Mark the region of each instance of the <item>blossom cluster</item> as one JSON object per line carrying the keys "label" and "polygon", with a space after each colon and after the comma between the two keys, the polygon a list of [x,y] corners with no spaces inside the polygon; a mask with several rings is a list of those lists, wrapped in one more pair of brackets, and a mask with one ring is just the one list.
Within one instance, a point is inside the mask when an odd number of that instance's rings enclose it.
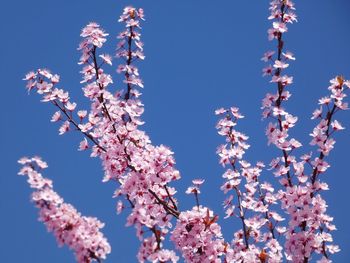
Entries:
{"label": "blossom cluster", "polygon": [[200,206],[192,207],[192,210],[181,212],[171,238],[178,250],[180,250],[182,255],[187,262],[212,262],[210,263],[222,262],[220,258],[225,252],[225,244],[222,235],[220,226],[216,223],[217,217],[213,215],[212,211],[205,207]]}
{"label": "blossom cluster", "polygon": [[43,177],[38,171],[47,168],[47,163],[42,161],[40,157],[35,157],[31,158],[23,157],[18,162],[23,165],[18,175],[28,176],[27,180],[31,188],[35,189],[32,195],[32,200],[36,205],[39,210],[39,220],[44,222],[49,232],[53,232],[60,246],[67,245],[74,251],[77,262],[86,263],[94,261],[100,262],[111,252],[111,248],[107,240],[99,230],[105,225],[94,217],[89,217],[83,216],[71,205],[65,202],[53,189],[53,184],[51,180]]}

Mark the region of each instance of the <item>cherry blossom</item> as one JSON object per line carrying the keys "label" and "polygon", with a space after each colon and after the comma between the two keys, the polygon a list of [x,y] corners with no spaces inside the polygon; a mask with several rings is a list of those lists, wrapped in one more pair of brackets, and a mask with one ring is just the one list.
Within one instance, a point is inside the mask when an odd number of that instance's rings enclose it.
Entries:
{"label": "cherry blossom", "polygon": [[[189,210],[180,210],[173,182],[179,180],[180,176],[172,150],[166,145],[154,145],[146,132],[142,130],[144,106],[142,102],[140,89],[145,87],[137,64],[145,59],[144,46],[141,40],[142,22],[145,18],[143,9],[126,6],[119,18],[123,28],[117,37],[119,41],[116,48],[116,72],[122,76],[122,82],[117,84],[104,68],[114,65],[111,56],[101,52],[109,34],[96,23],[92,21],[83,28],[80,35],[82,39],[79,45],[80,57],[82,93],[90,102],[90,109],[79,109],[66,90],[60,87],[60,76],[44,68],[28,72],[24,78],[28,92],[35,92],[40,95],[42,102],[52,104],[56,110],[50,120],[59,124],[59,135],[77,130],[83,137],[78,146],[79,151],[91,150],[91,156],[101,160],[104,175],[100,180],[113,184],[115,188],[113,196],[116,200],[115,210],[117,214],[127,213],[126,226],[134,226],[140,245],[136,260],[140,262],[179,262],[180,256],[187,262],[308,262],[312,260],[319,262],[331,262],[331,255],[341,250],[333,241],[332,231],[336,230],[332,217],[327,214],[327,204],[321,194],[330,188],[323,180],[331,165],[327,158],[336,145],[335,135],[346,128],[335,117],[338,112],[348,109],[346,92],[350,87],[350,82],[340,75],[330,80],[329,94],[318,100],[318,105],[311,118],[317,122],[310,134],[311,138],[310,145],[304,144],[290,135],[290,131],[297,126],[298,117],[289,112],[285,104],[291,97],[290,86],[295,78],[285,73],[296,59],[293,53],[285,49],[284,34],[289,31],[289,25],[297,21],[294,2],[290,0],[271,0],[268,19],[272,21],[268,33],[268,39],[276,42],[276,50],[267,50],[261,59],[266,64],[262,71],[276,89],[267,93],[262,101],[262,117],[269,120],[265,131],[268,145],[276,147],[278,154],[266,165],[259,161],[254,163],[247,160],[245,154],[250,148],[247,135],[238,130],[238,124],[244,117],[237,107],[219,108],[214,112],[219,118],[216,126],[217,132],[225,140],[217,148],[219,163],[223,168],[221,190],[226,195],[223,205],[225,220],[238,221],[239,227],[228,242],[224,240],[218,220],[218,215],[198,201],[204,179],[194,179],[185,192],[195,197],[195,206]],[[84,217],[68,204],[53,190],[52,181],[42,177],[39,172],[48,166],[38,157],[19,159],[23,167],[19,174],[28,176],[28,182],[35,190],[31,198],[40,210],[40,218],[55,235],[60,244],[67,244],[74,252],[78,262],[102,261],[111,250],[107,241],[99,230],[104,226],[97,218]],[[172,241],[179,254],[166,247],[168,240]],[[315,148],[314,153],[301,153],[307,146]],[[124,89],[114,90],[115,86],[124,85]],[[265,181],[266,177],[273,182]]]}

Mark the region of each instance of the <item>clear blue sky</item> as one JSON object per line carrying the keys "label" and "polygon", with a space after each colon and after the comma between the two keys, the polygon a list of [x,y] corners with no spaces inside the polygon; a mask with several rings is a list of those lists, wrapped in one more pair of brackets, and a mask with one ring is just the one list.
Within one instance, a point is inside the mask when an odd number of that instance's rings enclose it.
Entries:
{"label": "clear blue sky", "polygon": [[[125,214],[119,217],[115,213],[115,201],[112,197],[114,185],[101,183],[102,171],[99,160],[90,158],[88,153],[76,152],[81,135],[72,133],[62,137],[58,135],[58,127],[49,121],[54,110],[51,106],[39,103],[39,97],[33,94],[28,96],[21,79],[27,71],[40,67],[46,67],[61,75],[63,85],[82,106],[87,104],[81,92],[77,47],[81,28],[89,21],[96,21],[111,34],[105,52],[113,53],[116,42],[115,37],[122,27],[116,21],[123,7],[128,4],[144,8],[147,20],[143,25],[146,59],[139,67],[145,86],[143,100],[145,104],[144,127],[155,144],[165,144],[173,148],[182,179],[177,186],[181,209],[186,209],[194,205],[194,200],[183,193],[193,178],[201,177],[206,179],[201,198],[202,203],[214,209],[223,218],[222,202],[224,197],[220,190],[222,169],[217,162],[215,148],[223,141],[216,135],[214,110],[219,107],[238,106],[246,117],[241,123],[240,130],[250,136],[251,147],[246,156],[252,162],[259,160],[267,162],[278,153],[271,147],[267,148],[264,130],[267,123],[260,120],[260,103],[265,93],[276,88],[260,76],[263,63],[259,59],[265,51],[275,47],[267,39],[266,31],[270,25],[267,19],[269,1],[195,0],[167,1],[108,1],[76,0],[72,1],[12,0],[1,3],[2,14],[0,18],[1,40],[1,61],[0,65],[2,98],[0,115],[1,123],[0,135],[1,139],[0,222],[2,228],[0,242],[0,262],[56,263],[74,262],[73,254],[66,248],[57,248],[56,241],[37,220],[37,209],[29,202],[30,190],[24,178],[16,176],[19,167],[15,161],[23,155],[41,155],[50,165],[45,175],[54,180],[55,190],[84,214],[96,216],[107,224],[104,231],[112,246],[112,253],[105,262],[136,262],[135,255],[139,245],[132,228],[125,228]],[[289,74],[293,75],[295,83],[291,88],[293,96],[286,108],[301,119],[292,131],[292,135],[302,141],[308,152],[309,133],[315,124],[309,120],[318,98],[327,94],[328,81],[339,73],[350,79],[350,51],[349,47],[350,5],[349,0],[309,0],[296,2],[299,23],[291,26],[286,38],[287,49],[295,53],[297,60],[290,65]],[[335,263],[350,262],[349,188],[350,180],[348,161],[350,142],[350,112],[340,113],[337,117],[347,129],[338,135],[336,147],[328,160],[332,167],[325,176],[332,190],[324,195],[329,205],[328,212],[332,215],[339,230],[334,233],[335,241],[343,250],[333,258]],[[239,225],[237,221],[221,221],[227,241]],[[120,79],[115,78],[115,88],[123,87]]]}

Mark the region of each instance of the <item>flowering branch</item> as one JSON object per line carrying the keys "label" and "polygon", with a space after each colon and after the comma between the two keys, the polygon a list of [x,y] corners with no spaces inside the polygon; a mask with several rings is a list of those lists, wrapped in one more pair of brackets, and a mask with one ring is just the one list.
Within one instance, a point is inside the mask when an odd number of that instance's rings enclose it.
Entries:
{"label": "flowering branch", "polygon": [[[284,167],[282,172],[286,175],[286,180],[281,180],[281,183],[286,186],[287,185],[291,187],[293,185],[290,170],[290,161],[289,152],[292,150],[301,146],[301,145],[296,139],[287,140],[289,127],[290,128],[294,126],[297,118],[287,113],[282,107],[282,102],[288,99],[291,95],[285,88],[292,83],[294,78],[286,75],[282,75],[282,71],[289,66],[288,61],[291,60],[295,60],[295,58],[291,52],[283,52],[284,47],[283,34],[288,31],[287,23],[292,23],[297,20],[294,11],[294,4],[291,0],[286,1],[282,0],[276,0],[270,2],[270,8],[271,14],[268,19],[276,19],[273,23],[273,27],[268,30],[269,40],[277,39],[277,58],[274,62],[273,66],[270,65],[263,69],[264,75],[273,75],[270,82],[277,83],[277,95],[267,94],[263,102],[262,110],[264,108],[263,116],[264,118],[273,117],[277,119],[277,124],[270,123],[267,129],[266,133],[269,139],[269,143],[273,143],[276,147],[282,150],[283,165]],[[263,61],[267,62],[273,59],[274,51],[267,51],[262,58]]]}
{"label": "flowering branch", "polygon": [[[279,261],[282,257],[282,249],[275,237],[274,229],[277,223],[284,220],[279,214],[270,210],[270,206],[277,203],[277,200],[273,193],[273,188],[266,183],[261,184],[258,179],[264,165],[260,162],[257,163],[256,167],[252,167],[249,163],[243,160],[243,156],[245,152],[250,146],[246,142],[249,137],[234,129],[239,119],[244,118],[234,106],[229,109],[218,109],[215,113],[222,116],[216,127],[219,135],[226,137],[227,144],[219,146],[217,152],[220,157],[220,162],[223,166],[230,165],[232,169],[228,169],[222,176],[226,179],[221,189],[225,194],[233,190],[236,197],[239,214],[236,216],[240,218],[242,225],[242,229],[235,233],[235,238],[232,242],[233,249],[229,251],[227,257],[235,260],[245,261],[248,259],[243,255],[248,254],[253,258],[262,260],[268,257],[274,258]],[[233,195],[231,195],[224,201],[224,206],[226,210],[226,218],[233,216],[235,207],[232,203]],[[260,249],[256,246],[258,242],[262,242],[262,238],[267,243],[265,247]],[[268,233],[263,233],[262,229],[263,225],[267,226]],[[247,180],[242,190],[242,179]],[[276,221],[274,226],[272,219]],[[264,196],[262,190],[266,191]],[[251,218],[248,214],[252,214]]]}
{"label": "flowering branch", "polygon": [[53,190],[53,184],[51,180],[45,178],[37,171],[47,168],[47,164],[38,157],[29,158],[23,157],[18,162],[23,165],[18,175],[28,176],[28,182],[31,188],[35,189],[32,195],[32,200],[40,210],[39,215],[39,220],[44,222],[50,232],[53,232],[60,246],[67,245],[74,251],[77,262],[85,263],[94,261],[101,262],[111,252],[111,248],[108,242],[99,229],[103,228],[104,224],[100,222],[97,218],[81,216],[72,205],[65,203],[61,197]]}

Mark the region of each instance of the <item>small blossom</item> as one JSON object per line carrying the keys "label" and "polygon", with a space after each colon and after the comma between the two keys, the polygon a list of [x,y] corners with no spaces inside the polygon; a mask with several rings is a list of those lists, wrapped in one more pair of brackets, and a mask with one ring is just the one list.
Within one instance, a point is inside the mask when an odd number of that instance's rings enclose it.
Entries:
{"label": "small blossom", "polygon": [[68,101],[65,106],[67,110],[72,112],[73,111],[74,111],[77,105],[75,102],[71,103],[72,102]]}
{"label": "small blossom", "polygon": [[263,71],[263,76],[271,75],[273,71],[273,67],[270,65],[268,66],[264,68],[263,67],[262,73]]}
{"label": "small blossom", "polygon": [[292,60],[296,60],[296,59],[293,54],[294,53],[292,53],[288,51],[289,52],[284,53],[283,51],[282,55],[287,59]]}
{"label": "small blossom", "polygon": [[319,104],[322,105],[327,105],[331,102],[331,98],[329,97],[324,97],[320,99],[319,100]]}
{"label": "small blossom", "polygon": [[110,65],[112,65],[112,57],[110,55],[106,54],[102,54],[98,56],[101,57],[102,60],[106,63]]}
{"label": "small blossom", "polygon": [[110,75],[106,74],[102,74],[97,81],[100,84],[104,87],[106,87],[110,84],[114,82],[113,81]]}
{"label": "small blossom", "polygon": [[273,22],[273,28],[278,31],[278,32],[283,33],[287,32],[287,27],[285,23],[277,22]]}
{"label": "small blossom", "polygon": [[51,73],[48,69],[38,69],[38,73],[43,76],[50,80],[51,79],[53,75]]}
{"label": "small blossom", "polygon": [[222,114],[227,112],[228,111],[223,108],[218,108],[220,109],[215,110],[215,114],[218,115]]}
{"label": "small blossom", "polygon": [[263,57],[261,59],[262,61],[267,62],[272,59],[272,57],[275,53],[275,51],[266,51],[268,52],[264,53]]}
{"label": "small blossom", "polygon": [[60,120],[61,120],[61,112],[60,111],[56,111],[53,115],[51,119],[51,122],[56,122]]}
{"label": "small blossom", "polygon": [[77,112],[78,117],[82,120],[83,119],[86,117],[87,113],[87,111],[85,110],[81,110]]}
{"label": "small blossom", "polygon": [[274,68],[283,69],[287,68],[287,67],[290,65],[282,61],[278,60],[276,60],[274,66],[273,64]]}
{"label": "small blossom", "polygon": [[311,119],[316,119],[321,117],[322,115],[322,107],[320,107],[320,108],[315,110],[312,115]]}
{"label": "small blossom", "polygon": [[22,79],[25,80],[27,81],[35,79],[37,75],[38,74],[32,71],[31,71],[29,72],[24,76],[26,77]]}
{"label": "small blossom", "polygon": [[334,120],[331,124],[332,128],[335,130],[341,130],[346,129],[336,120]]}
{"label": "small blossom", "polygon": [[196,179],[192,180],[192,183],[197,186],[199,186],[203,184],[205,180],[203,179]]}
{"label": "small blossom", "polygon": [[59,135],[62,135],[70,130],[70,123],[69,121],[65,121],[59,129]]}
{"label": "small blossom", "polygon": [[85,138],[80,142],[79,147],[78,151],[79,149],[79,151],[83,151],[89,148],[89,146],[86,138]]}

